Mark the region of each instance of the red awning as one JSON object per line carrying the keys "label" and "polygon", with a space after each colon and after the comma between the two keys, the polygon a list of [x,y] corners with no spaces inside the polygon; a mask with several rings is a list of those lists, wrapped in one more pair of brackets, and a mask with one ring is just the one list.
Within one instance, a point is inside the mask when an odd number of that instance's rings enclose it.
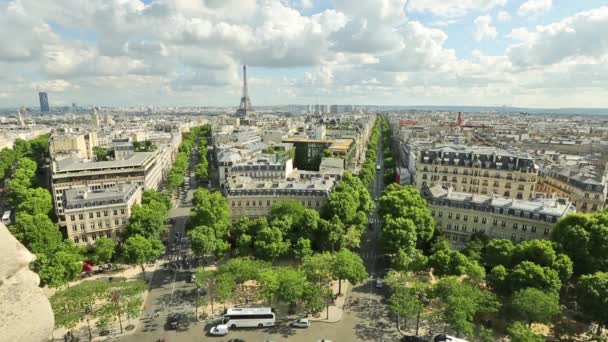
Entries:
{"label": "red awning", "polygon": [[94,266],[84,261],[81,263],[83,264],[83,268],[82,271],[85,272],[91,271]]}

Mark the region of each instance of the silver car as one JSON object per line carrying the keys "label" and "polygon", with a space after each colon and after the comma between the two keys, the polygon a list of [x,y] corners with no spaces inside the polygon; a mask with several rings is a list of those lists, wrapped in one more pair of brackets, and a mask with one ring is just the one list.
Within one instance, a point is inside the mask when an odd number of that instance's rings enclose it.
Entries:
{"label": "silver car", "polygon": [[310,325],[310,321],[307,319],[299,319],[290,324],[293,326],[291,327],[302,328],[308,328]]}

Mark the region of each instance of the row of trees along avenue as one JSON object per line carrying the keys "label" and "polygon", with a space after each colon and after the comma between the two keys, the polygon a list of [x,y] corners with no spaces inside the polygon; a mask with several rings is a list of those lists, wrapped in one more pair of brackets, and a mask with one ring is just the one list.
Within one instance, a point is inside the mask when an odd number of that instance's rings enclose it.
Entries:
{"label": "row of trees along avenue", "polygon": [[[570,312],[582,322],[595,322],[597,336],[608,322],[608,247],[608,211],[591,214],[573,214],[559,221],[552,231],[549,240],[533,240],[514,244],[511,240],[491,239],[482,233],[474,233],[464,249],[460,251],[454,250],[448,241],[440,236],[425,201],[414,187],[391,184],[385,190],[380,199],[379,213],[382,221],[382,240],[384,252],[388,257],[393,269],[387,282],[391,290],[389,302],[391,310],[402,318],[402,322],[414,324],[417,330],[422,323],[426,328],[442,330],[446,328],[457,335],[493,342],[495,333],[506,333],[514,341],[544,341],[544,337],[531,328],[533,323],[547,324],[555,338],[567,338],[581,332],[575,328],[581,326],[568,317]],[[507,325],[506,329],[492,331],[492,327]]]}

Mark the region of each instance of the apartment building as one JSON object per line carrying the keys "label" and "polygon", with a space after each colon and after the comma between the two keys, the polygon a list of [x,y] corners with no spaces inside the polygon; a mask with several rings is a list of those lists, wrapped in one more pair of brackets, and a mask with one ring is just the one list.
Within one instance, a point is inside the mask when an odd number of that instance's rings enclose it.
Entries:
{"label": "apartment building", "polygon": [[323,176],[311,177],[308,175],[301,177],[295,175],[283,180],[273,180],[273,181],[254,179],[250,177],[237,176],[233,176],[228,179],[227,185],[225,193],[229,203],[231,215],[231,219],[234,223],[244,217],[258,217],[267,216],[270,212],[272,205],[288,200],[296,200],[306,207],[312,209],[321,210],[326,202],[329,194],[336,185],[338,178],[330,176]]}
{"label": "apartment building", "polygon": [[569,200],[564,198],[539,198],[531,200],[520,200],[511,198],[495,196],[487,196],[455,191],[438,184],[432,187],[423,189],[423,194],[428,202],[431,213],[435,220],[436,226],[447,239],[457,248],[463,248],[472,233],[483,232],[492,238],[501,239],[509,239],[515,242],[519,242],[536,239],[549,239],[551,230],[560,218],[575,212],[575,208]]}
{"label": "apartment building", "polygon": [[486,195],[494,194],[515,199],[529,199],[534,197],[535,187],[538,176],[538,168],[533,159],[523,154],[513,154],[507,151],[491,147],[474,147],[459,145],[449,145],[430,149],[421,150],[417,160],[415,178],[416,187],[421,190],[425,187],[433,187],[438,184],[447,187],[452,187],[457,191]]}
{"label": "apartment building", "polygon": [[56,214],[61,225],[65,225],[65,217],[63,200],[65,191],[74,187],[87,186],[91,191],[114,189],[118,186],[125,184],[133,184],[146,189],[157,189],[162,179],[162,168],[156,157],[159,151],[152,152],[136,152],[124,159],[120,160],[93,162],[88,162],[76,157],[70,157],[53,161],[51,165],[52,179],[52,192],[55,204]]}
{"label": "apartment building", "polygon": [[86,160],[94,160],[95,156],[93,150],[94,147],[99,145],[97,134],[95,131],[87,132],[71,132],[64,130],[54,130],[49,139],[49,152],[52,158],[55,158],[61,155],[75,155]]}
{"label": "apartment building", "polygon": [[63,197],[66,231],[67,237],[75,243],[85,245],[94,243],[96,239],[104,237],[118,240],[123,229],[128,223],[132,206],[141,203],[142,191],[140,186],[134,184],[102,190],[91,190],[85,186],[80,186],[64,191]]}
{"label": "apartment building", "polygon": [[538,191],[551,195],[568,198],[573,204],[579,212],[590,213],[602,210],[605,206],[608,186],[606,176],[595,174],[587,173],[581,170],[576,170],[566,167],[549,167],[542,168],[539,174]]}

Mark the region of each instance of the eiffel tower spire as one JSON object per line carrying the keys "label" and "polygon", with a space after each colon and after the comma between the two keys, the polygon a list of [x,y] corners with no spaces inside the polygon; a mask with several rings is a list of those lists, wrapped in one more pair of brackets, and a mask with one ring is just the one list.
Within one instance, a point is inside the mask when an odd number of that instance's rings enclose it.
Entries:
{"label": "eiffel tower spire", "polygon": [[242,96],[240,102],[239,108],[236,112],[236,116],[242,117],[246,116],[248,112],[252,112],[253,111],[250,98],[249,98],[248,94],[246,66],[247,65],[243,65],[243,85]]}

